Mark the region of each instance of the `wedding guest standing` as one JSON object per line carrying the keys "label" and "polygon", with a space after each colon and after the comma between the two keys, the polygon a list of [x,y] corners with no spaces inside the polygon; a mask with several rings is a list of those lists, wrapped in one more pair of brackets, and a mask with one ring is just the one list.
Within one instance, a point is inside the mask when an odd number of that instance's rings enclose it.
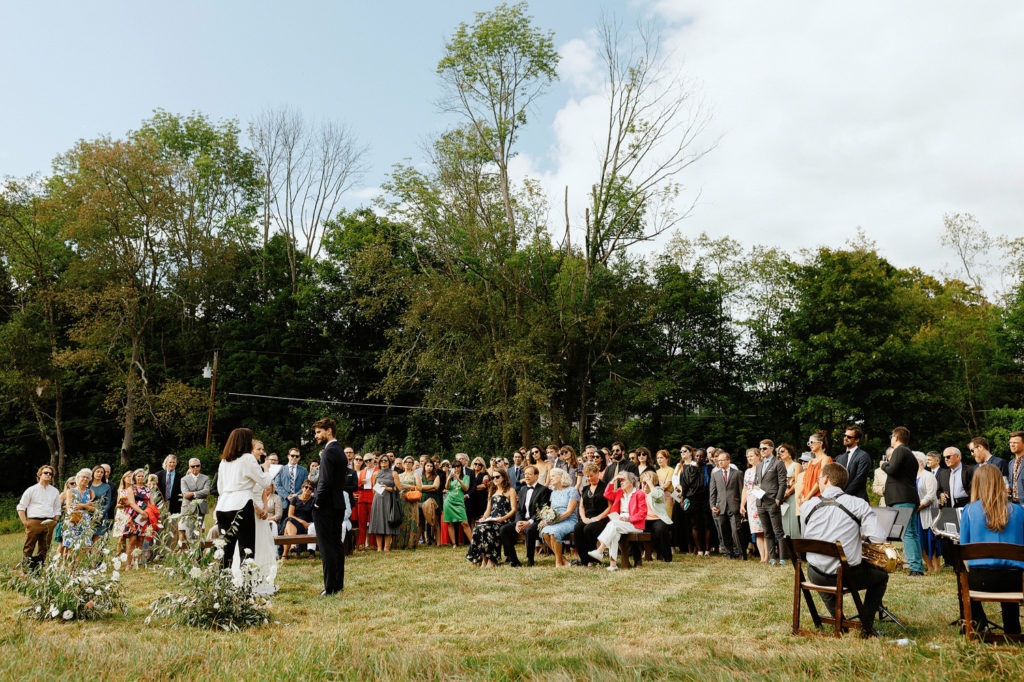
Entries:
{"label": "wedding guest standing", "polygon": [[453,547],[458,547],[458,525],[462,528],[468,541],[472,537],[465,504],[465,496],[470,487],[470,475],[464,472],[462,460],[456,459],[452,464],[446,483],[443,511],[443,519],[445,523],[450,525],[449,534]]}
{"label": "wedding guest standing", "polygon": [[16,508],[19,518],[25,529],[25,541],[23,547],[23,562],[27,568],[37,568],[44,563],[49,546],[50,536],[61,513],[60,502],[60,491],[53,485],[54,469],[44,464],[37,472],[37,483],[25,490]]}
{"label": "wedding guest standing", "polygon": [[762,519],[753,494],[753,490],[755,486],[755,475],[758,465],[761,461],[759,449],[755,448],[748,448],[746,452],[748,466],[743,475],[743,491],[741,501],[741,515],[746,514],[752,543],[756,546],[760,556],[761,563],[768,563],[769,559],[766,547],[766,543]]}
{"label": "wedding guest standing", "polygon": [[[93,496],[96,508],[93,525],[93,543],[97,542],[100,538],[108,532],[112,520],[113,506],[110,502],[115,493],[108,481],[108,477],[105,469],[101,464],[92,468],[92,481],[90,486]],[[108,516],[108,509],[111,514]]]}
{"label": "wedding guest standing", "polygon": [[324,447],[320,454],[320,471],[316,489],[313,513],[314,524],[323,567],[324,589],[320,596],[328,596],[342,591],[344,586],[344,567],[343,526],[348,505],[345,489],[348,471],[348,461],[344,451],[336,439],[337,424],[332,418],[322,418],[313,424],[314,438]]}
{"label": "wedding guest standing", "polygon": [[208,507],[207,499],[212,489],[211,481],[207,475],[201,473],[201,463],[199,459],[193,457],[189,462],[189,471],[182,478],[181,486],[182,492],[182,512],[183,520],[179,527],[179,544],[183,541],[191,542],[202,536]]}
{"label": "wedding guest standing", "polygon": [[229,567],[233,557],[235,545],[239,543],[243,556],[248,548],[250,556],[255,550],[255,519],[253,489],[264,490],[272,481],[272,477],[260,467],[252,453],[253,444],[252,431],[246,428],[236,428],[229,435],[221,455],[217,478],[218,498],[215,513],[218,527],[226,542],[222,564],[225,569]]}
{"label": "wedding guest standing", "polygon": [[124,498],[125,507],[128,518],[125,525],[124,534],[127,539],[126,550],[129,557],[129,565],[138,568],[140,555],[142,554],[144,541],[152,541],[155,536],[155,529],[146,510],[152,504],[149,490],[146,484],[146,473],[144,469],[136,469],[132,474],[133,485]]}
{"label": "wedding guest standing", "polygon": [[402,515],[403,519],[393,544],[393,549],[416,549],[419,537],[419,498],[423,497],[418,487],[418,478],[415,472],[415,461],[411,456],[407,456],[402,460],[403,470],[397,477],[400,495],[399,502],[402,508]]}
{"label": "wedding guest standing", "polygon": [[436,469],[435,463],[431,460],[427,460],[423,466],[423,470],[417,481],[422,494],[420,505],[423,516],[425,528],[425,540],[427,544],[439,544],[439,524],[441,512],[441,500],[442,478]]}
{"label": "wedding guest standing", "polygon": [[75,485],[71,490],[66,505],[66,514],[63,525],[62,549],[66,554],[69,550],[92,546],[93,528],[93,515],[97,510],[93,493],[90,488],[93,473],[88,469],[82,469],[76,474]]}
{"label": "wedding guest standing", "polygon": [[797,454],[793,446],[784,442],[777,447],[777,455],[786,468],[787,484],[783,504],[787,508],[782,516],[783,530],[786,535],[794,539],[800,538],[800,532],[796,501],[797,479],[801,471],[801,466],[797,458]]}
{"label": "wedding guest standing", "polygon": [[280,498],[282,508],[287,508],[289,498],[293,495],[297,495],[300,491],[303,483],[308,477],[308,470],[300,464],[300,450],[294,447],[288,451],[287,464],[283,466],[274,481],[275,490]]}
{"label": "wedding guest standing", "polygon": [[175,470],[178,464],[177,455],[172,454],[165,457],[161,471],[156,475],[161,494],[167,503],[167,511],[172,515],[181,513],[181,475]]}

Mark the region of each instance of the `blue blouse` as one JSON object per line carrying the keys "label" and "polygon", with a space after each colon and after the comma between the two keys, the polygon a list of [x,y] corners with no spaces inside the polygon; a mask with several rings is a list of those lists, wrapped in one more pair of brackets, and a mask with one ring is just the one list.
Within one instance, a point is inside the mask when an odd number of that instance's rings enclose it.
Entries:
{"label": "blue blouse", "polygon": [[[995,532],[986,526],[984,510],[980,500],[971,503],[964,507],[961,515],[960,544],[995,542],[1024,545],[1024,506],[1008,503],[1010,511],[1008,523],[1001,532]],[[997,568],[1024,568],[1024,562],[995,559],[976,559],[965,562],[970,566]]]}

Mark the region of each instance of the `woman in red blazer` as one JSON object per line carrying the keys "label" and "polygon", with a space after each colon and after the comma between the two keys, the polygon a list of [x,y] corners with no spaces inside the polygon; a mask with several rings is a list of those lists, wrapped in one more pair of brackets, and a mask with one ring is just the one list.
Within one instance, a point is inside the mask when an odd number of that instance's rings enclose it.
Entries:
{"label": "woman in red blazer", "polygon": [[648,511],[645,494],[637,489],[638,477],[631,472],[623,471],[618,474],[607,487],[604,494],[610,505],[609,522],[598,537],[598,547],[589,554],[599,562],[603,557],[603,552],[607,549],[609,556],[609,571],[618,570],[617,561],[619,539],[623,534],[643,532]]}

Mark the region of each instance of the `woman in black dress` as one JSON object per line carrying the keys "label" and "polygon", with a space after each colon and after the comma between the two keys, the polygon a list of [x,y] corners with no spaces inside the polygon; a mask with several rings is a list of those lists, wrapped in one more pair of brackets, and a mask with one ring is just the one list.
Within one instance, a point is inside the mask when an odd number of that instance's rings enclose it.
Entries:
{"label": "woman in black dress", "polygon": [[473,460],[470,473],[470,489],[468,498],[467,511],[468,521],[472,527],[484,514],[488,503],[488,494],[490,479],[485,469],[485,464],[482,458],[478,457]]}

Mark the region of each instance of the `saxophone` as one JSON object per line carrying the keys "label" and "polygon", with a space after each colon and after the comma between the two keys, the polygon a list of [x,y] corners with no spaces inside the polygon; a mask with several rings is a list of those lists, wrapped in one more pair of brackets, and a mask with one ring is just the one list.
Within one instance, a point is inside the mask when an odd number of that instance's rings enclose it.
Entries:
{"label": "saxophone", "polygon": [[905,561],[904,554],[891,543],[875,543],[863,542],[862,547],[862,559],[867,562],[880,568],[889,573],[893,573],[899,570],[903,565]]}

